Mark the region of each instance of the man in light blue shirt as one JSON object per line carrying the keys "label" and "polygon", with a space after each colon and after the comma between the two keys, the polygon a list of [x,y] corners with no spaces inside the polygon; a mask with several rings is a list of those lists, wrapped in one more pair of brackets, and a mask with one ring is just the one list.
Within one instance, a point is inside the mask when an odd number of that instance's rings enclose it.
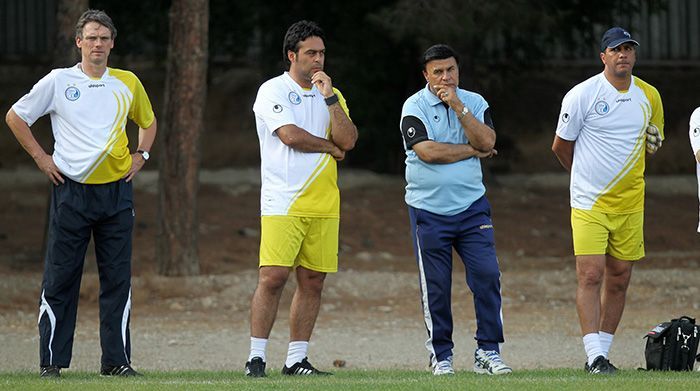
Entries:
{"label": "man in light blue shirt", "polygon": [[474,372],[495,375],[513,372],[501,359],[499,344],[504,342],[501,311],[500,274],[495,251],[495,243],[489,203],[486,198],[479,158],[493,157],[496,137],[488,103],[480,95],[459,88],[459,59],[457,53],[447,45],[434,45],[424,53],[422,61],[426,87],[407,99],[403,107],[400,127],[406,152],[406,200],[409,210],[412,237],[420,274],[422,305],[428,337],[426,344],[430,354],[433,375],[448,375],[454,373],[452,362],[453,353],[451,300],[452,248],[457,251],[467,270],[467,283],[473,293],[477,324]]}

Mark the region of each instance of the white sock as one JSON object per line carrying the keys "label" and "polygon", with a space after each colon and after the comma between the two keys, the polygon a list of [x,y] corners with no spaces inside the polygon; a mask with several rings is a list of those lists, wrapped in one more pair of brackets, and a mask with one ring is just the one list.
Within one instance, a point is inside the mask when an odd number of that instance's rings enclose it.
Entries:
{"label": "white sock", "polygon": [[611,345],[612,344],[614,335],[603,331],[599,331],[599,336],[601,348],[603,352],[603,356],[607,359]]}
{"label": "white sock", "polygon": [[266,357],[265,352],[268,339],[264,338],[260,338],[250,337],[250,352],[248,360],[249,361],[253,359],[251,358],[258,357],[262,358],[263,362],[266,362]]}
{"label": "white sock", "polygon": [[603,355],[603,351],[601,345],[600,337],[598,333],[590,333],[583,336],[583,340],[584,346],[587,356],[587,361],[589,366],[593,364],[594,359],[599,356]]}
{"label": "white sock", "polygon": [[307,357],[308,346],[309,342],[307,341],[291,341],[289,344],[288,352],[285,364],[286,368],[291,368],[294,364],[300,362]]}

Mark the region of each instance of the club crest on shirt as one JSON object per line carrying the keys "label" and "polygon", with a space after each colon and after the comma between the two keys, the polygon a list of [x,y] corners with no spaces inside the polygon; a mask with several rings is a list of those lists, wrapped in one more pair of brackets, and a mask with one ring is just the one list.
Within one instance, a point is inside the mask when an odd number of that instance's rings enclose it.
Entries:
{"label": "club crest on shirt", "polygon": [[609,106],[606,101],[600,100],[602,101],[598,101],[595,105],[595,110],[600,116],[607,114],[609,111]]}
{"label": "club crest on shirt", "polygon": [[295,105],[299,105],[301,102],[301,97],[295,92],[293,91],[289,93],[288,97],[290,102]]}
{"label": "club crest on shirt", "polygon": [[277,104],[275,105],[274,105],[272,109],[274,113],[279,113],[283,111],[283,107],[281,105]]}
{"label": "club crest on shirt", "polygon": [[73,86],[71,86],[66,89],[64,94],[66,98],[70,101],[75,101],[80,97],[80,93],[79,89]]}

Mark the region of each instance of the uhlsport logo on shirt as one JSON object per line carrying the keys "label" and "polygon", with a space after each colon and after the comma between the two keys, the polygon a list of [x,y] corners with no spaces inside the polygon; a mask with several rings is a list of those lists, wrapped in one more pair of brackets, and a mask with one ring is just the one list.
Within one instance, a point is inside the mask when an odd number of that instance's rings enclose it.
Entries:
{"label": "uhlsport logo on shirt", "polygon": [[301,99],[299,95],[295,92],[294,91],[290,92],[288,97],[290,102],[295,105],[299,105],[301,103]]}
{"label": "uhlsport logo on shirt", "polygon": [[568,123],[570,118],[570,115],[568,113],[564,113],[561,118],[562,122],[564,123]]}
{"label": "uhlsport logo on shirt", "polygon": [[415,136],[416,132],[414,127],[411,127],[407,130],[407,134],[409,138],[413,138]]}
{"label": "uhlsport logo on shirt", "polygon": [[275,105],[274,105],[272,109],[274,113],[279,113],[283,111],[283,107],[281,105],[277,104]]}
{"label": "uhlsport logo on shirt", "polygon": [[65,91],[65,97],[70,101],[75,101],[80,97],[80,93],[79,89],[73,86],[69,86]]}
{"label": "uhlsport logo on shirt", "polygon": [[700,127],[693,129],[693,137],[700,137]]}
{"label": "uhlsport logo on shirt", "polygon": [[598,101],[595,105],[595,110],[600,116],[607,114],[609,111],[609,107],[608,103],[602,100]]}

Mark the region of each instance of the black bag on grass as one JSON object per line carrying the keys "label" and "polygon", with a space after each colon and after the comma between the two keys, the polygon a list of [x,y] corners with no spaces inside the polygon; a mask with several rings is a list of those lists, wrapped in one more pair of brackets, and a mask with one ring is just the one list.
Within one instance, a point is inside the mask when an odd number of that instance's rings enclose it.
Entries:
{"label": "black bag on grass", "polygon": [[658,370],[691,371],[697,358],[698,343],[700,339],[700,332],[699,328],[695,323],[695,319],[685,316],[681,316],[680,318],[659,324],[646,334],[646,342],[645,355],[647,370]]}

